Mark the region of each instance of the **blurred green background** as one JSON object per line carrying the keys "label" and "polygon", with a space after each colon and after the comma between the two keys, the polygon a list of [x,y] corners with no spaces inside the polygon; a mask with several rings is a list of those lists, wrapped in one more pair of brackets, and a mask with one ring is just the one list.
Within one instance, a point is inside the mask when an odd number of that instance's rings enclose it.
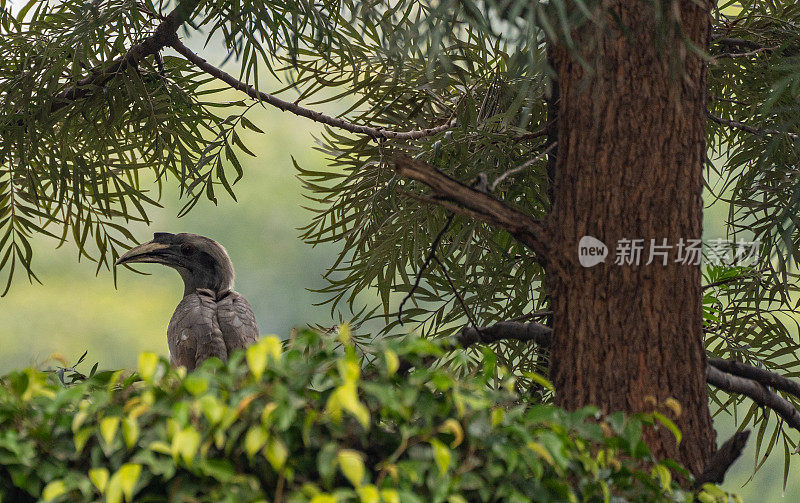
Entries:
{"label": "blurred green background", "polygon": [[[218,206],[204,199],[184,218],[176,218],[182,203],[176,183],[166,183],[161,200],[163,207],[149,211],[152,225],[135,225],[134,234],[140,241],[148,241],[156,231],[197,233],[211,237],[226,246],[237,272],[236,289],[248,298],[254,309],[262,333],[288,334],[291,328],[311,322],[327,322],[330,318],[329,308],[311,306],[323,298],[307,290],[324,284],[321,275],[334,256],[334,247],[310,247],[299,241],[297,228],[306,222],[310,212],[300,207],[303,200],[291,156],[302,165],[319,167],[324,161],[312,147],[312,133],[320,131],[316,124],[273,110],[253,109],[247,116],[265,131],[264,135],[241,133],[249,147],[258,157],[240,156],[246,171],[244,178],[234,187],[238,203],[223,192],[218,194]],[[138,265],[137,270],[151,274],[144,276],[120,267],[115,288],[112,272],[103,269],[95,276],[96,264],[83,259],[79,264],[76,249],[69,243],[56,250],[56,240],[36,239],[34,269],[43,284],[28,284],[20,273],[8,295],[0,301],[0,374],[21,366],[40,365],[53,353],[59,353],[70,363],[88,349],[87,362],[99,361],[102,367],[111,368],[135,366],[137,354],[144,350],[167,354],[165,331],[172,312],[182,296],[182,283],[176,271],[154,264]]]}
{"label": "blurred green background", "polygon": [[[328,306],[313,306],[325,298],[308,290],[325,285],[321,276],[336,256],[337,246],[310,247],[299,240],[297,228],[305,224],[311,214],[301,207],[304,201],[292,162],[293,156],[301,166],[317,169],[325,165],[322,155],[314,149],[314,136],[322,130],[316,123],[272,109],[255,109],[247,116],[265,131],[265,135],[241,134],[257,157],[240,156],[246,175],[235,187],[238,203],[220,191],[218,207],[205,199],[183,219],[176,216],[180,207],[177,184],[166,184],[161,201],[164,207],[150,211],[152,226],[136,225],[134,233],[140,241],[148,241],[154,231],[199,233],[216,239],[227,248],[237,272],[236,287],[253,305],[262,334],[273,333],[286,337],[292,328],[310,323],[333,324]],[[167,355],[166,326],[184,288],[178,274],[170,269],[150,263],[136,268],[151,275],[141,276],[120,268],[116,288],[111,271],[102,270],[95,276],[96,265],[85,260],[79,262],[76,250],[68,243],[56,250],[53,240],[36,239],[34,267],[43,284],[28,284],[20,275],[8,295],[0,300],[0,374],[26,366],[47,367],[50,355],[59,354],[72,364],[86,349],[89,353],[81,369],[88,370],[95,361],[106,369],[134,367],[138,352],[149,351]],[[778,446],[751,483],[741,487],[753,472],[755,431],[744,455],[729,474],[724,487],[741,495],[746,501],[777,502],[782,499],[783,453]],[[727,208],[714,204],[705,211],[705,239],[725,237],[724,222]],[[733,433],[732,420],[721,415],[715,419],[720,443]],[[800,474],[791,474],[785,494],[791,502],[800,494]],[[220,61],[223,55],[201,50],[210,61]],[[263,90],[279,87],[272,82],[262,83]],[[226,96],[236,100],[241,96],[232,91]],[[235,67],[229,63],[227,71],[237,73]]]}

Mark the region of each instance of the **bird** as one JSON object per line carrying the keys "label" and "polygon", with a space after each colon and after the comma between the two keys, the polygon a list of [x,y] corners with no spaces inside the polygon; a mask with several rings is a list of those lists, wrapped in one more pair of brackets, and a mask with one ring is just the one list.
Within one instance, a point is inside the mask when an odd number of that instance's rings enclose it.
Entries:
{"label": "bird", "polygon": [[259,334],[254,313],[251,306],[245,298],[234,290],[234,271],[232,263],[225,248],[214,240],[197,234],[156,232],[152,241],[133,247],[117,259],[115,266],[134,263],[159,263],[175,269],[184,281],[184,294],[168,325],[167,336],[171,365],[192,371],[208,358],[215,357],[225,361],[234,350],[246,348],[258,340]]}

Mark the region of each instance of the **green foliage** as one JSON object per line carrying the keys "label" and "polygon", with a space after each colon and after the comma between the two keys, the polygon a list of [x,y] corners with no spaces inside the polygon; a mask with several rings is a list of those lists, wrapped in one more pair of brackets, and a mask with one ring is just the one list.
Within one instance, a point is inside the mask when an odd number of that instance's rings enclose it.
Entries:
{"label": "green foliage", "polygon": [[[327,129],[317,146],[330,159],[328,168],[298,167],[314,215],[302,235],[308,243],[336,242],[342,250],[326,277],[330,284],[321,290],[332,310],[351,309],[359,323],[382,317],[378,335],[397,333],[397,294],[406,294],[449,214],[418,202],[422,186],[394,177],[391,159],[399,150],[418,156],[467,184],[484,176],[491,183],[509,170],[525,166],[496,187],[492,195],[537,217],[550,210],[550,176],[545,160],[524,164],[544,149],[548,100],[554,95],[546,55],[548,41],[560,40],[579,56],[589,76],[600,55],[588,40],[572,41],[571,32],[579,25],[598,31],[621,21],[594,0],[488,0],[379,0],[154,2],[150,0],[32,1],[16,11],[0,0],[0,270],[6,277],[5,292],[18,266],[35,279],[31,235],[42,234],[73,243],[81,254],[107,267],[133,239],[127,223],[148,220],[147,209],[158,204],[160,194],[147,193],[146,176],[178,179],[188,212],[202,197],[214,201],[221,190],[233,196],[233,186],[244,174],[237,156],[249,151],[237,132],[259,129],[243,116],[253,101],[223,102],[218,87],[184,59],[152,54],[97,85],[78,86],[81,96],[69,101],[61,96],[88,75],[103,71],[149,34],[176,5],[193,8],[185,33],[202,33],[209,44],[222,40],[229,56],[241,62],[240,78],[256,86],[265,70],[281,80],[307,106],[345,98],[344,118],[360,124],[403,130],[436,126],[457,118],[457,128],[417,141],[379,141]],[[800,9],[796,2],[764,0],[715,1],[708,69],[709,112],[724,123],[709,121],[707,186],[708,197],[731,207],[726,229],[731,237],[762,240],[758,264],[740,279],[706,292],[707,348],[712,355],[739,359],[796,376],[798,357],[795,289],[800,251],[798,162],[800,97]],[[509,319],[543,319],[548,309],[541,266],[506,232],[457,216],[440,241],[440,265],[428,268],[402,319],[428,336],[448,336],[471,318],[481,325]],[[533,345],[505,342],[494,346],[499,362],[517,377],[517,387],[533,398],[541,387],[524,376],[529,372],[547,373],[547,354]],[[757,445],[767,453],[781,440],[787,457],[795,443],[780,424],[764,445],[768,415],[751,405],[745,414],[736,413],[742,397],[711,396],[721,411],[732,412],[741,426],[758,428]],[[647,0],[640,3],[656,19],[656,42],[677,62],[689,48],[680,42],[673,2]],[[378,290],[380,301],[356,307],[356,295],[369,288]],[[729,272],[710,269],[708,283],[740,270]],[[459,368],[469,371],[479,365],[479,353]]]}
{"label": "green foliage", "polygon": [[[28,369],[3,376],[0,393],[0,494],[4,501],[91,501],[105,497],[107,501],[247,501],[268,500],[328,502],[341,501],[608,501],[612,495],[630,501],[692,501],[692,495],[679,489],[674,475],[686,473],[671,461],[654,461],[642,439],[642,429],[659,423],[656,416],[623,417],[620,413],[602,417],[591,407],[571,413],[546,405],[524,406],[513,391],[513,379],[501,379],[494,388],[495,360],[487,349],[484,370],[467,379],[458,379],[446,368],[428,368],[423,362],[442,354],[443,347],[413,336],[373,347],[371,364],[365,365],[342,329],[344,345],[311,331],[301,332],[283,350],[277,337],[268,337],[224,363],[213,359],[191,374],[170,369],[166,361],[150,353],[141,354],[137,374],[99,371],[83,382],[65,388],[55,375]],[[698,501],[711,501],[722,492],[710,485],[698,497]],[[416,368],[404,375],[400,368]]]}

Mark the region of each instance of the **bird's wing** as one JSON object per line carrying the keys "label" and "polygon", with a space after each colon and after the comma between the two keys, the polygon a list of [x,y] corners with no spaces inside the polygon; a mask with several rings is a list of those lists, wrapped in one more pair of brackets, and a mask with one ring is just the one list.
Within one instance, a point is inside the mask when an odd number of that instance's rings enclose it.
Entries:
{"label": "bird's wing", "polygon": [[246,299],[235,291],[231,291],[217,302],[217,317],[224,341],[229,354],[237,349],[243,349],[255,342],[259,335],[256,320],[252,308]]}
{"label": "bird's wing", "polygon": [[197,291],[185,296],[176,309],[169,324],[167,332],[171,361],[173,365],[187,367],[187,370],[192,370],[204,360],[214,356],[226,361],[228,354],[217,317],[217,308],[214,295],[210,290],[197,289]]}

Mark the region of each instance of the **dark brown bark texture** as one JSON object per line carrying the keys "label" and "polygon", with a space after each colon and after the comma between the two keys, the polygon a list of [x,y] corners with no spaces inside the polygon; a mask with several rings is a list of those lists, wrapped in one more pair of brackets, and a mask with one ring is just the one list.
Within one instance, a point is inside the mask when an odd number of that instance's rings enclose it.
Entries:
{"label": "dark brown bark texture", "polygon": [[[547,272],[554,316],[551,377],[556,389],[556,403],[571,410],[592,403],[608,411],[649,412],[670,397],[679,400],[683,413],[675,419],[684,436],[679,446],[665,428],[649,430],[644,434],[655,455],[674,458],[699,475],[715,449],[715,434],[708,408],[701,312],[701,275],[699,266],[675,263],[678,240],[699,239],[702,233],[702,170],[705,148],[705,65],[677,36],[669,37],[659,50],[654,40],[656,29],[652,7],[637,0],[608,0],[602,5],[613,10],[630,32],[625,35],[610,15],[603,31],[588,25],[572,33],[577,47],[594,71],[587,71],[564,44],[555,47],[554,61],[559,87],[558,146],[553,195],[553,210],[546,223],[550,237]],[[675,5],[683,33],[700,48],[707,46],[711,18],[709,3],[680,0]],[[579,265],[577,244],[585,234],[601,240],[609,247],[606,262],[587,269]],[[615,249],[619,239],[644,239],[641,265],[614,265]],[[658,257],[647,266],[651,238],[659,245],[665,237],[672,248],[665,266]]]}

